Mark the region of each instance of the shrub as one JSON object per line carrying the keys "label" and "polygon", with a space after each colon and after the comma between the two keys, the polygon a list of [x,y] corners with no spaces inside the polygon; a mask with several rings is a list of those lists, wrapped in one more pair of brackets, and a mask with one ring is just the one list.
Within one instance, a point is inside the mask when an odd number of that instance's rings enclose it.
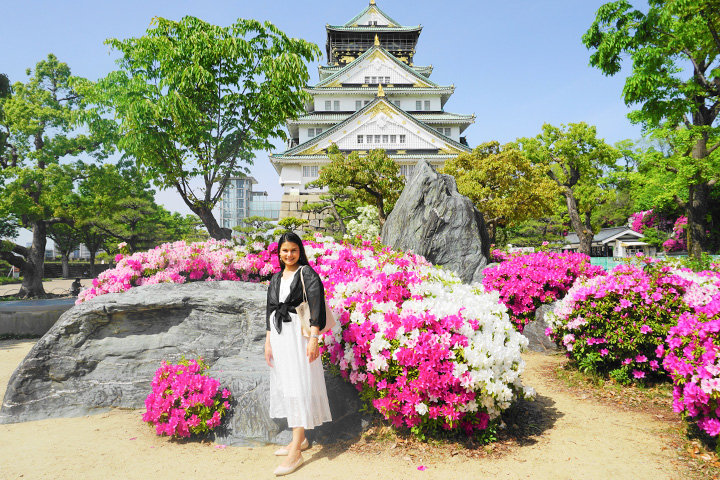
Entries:
{"label": "shrub", "polygon": [[[398,252],[366,240],[357,246],[318,239],[304,244],[311,265],[320,275],[326,288],[326,296],[338,320],[338,325],[323,337],[323,354],[362,394],[363,398],[396,426],[410,427],[417,435],[456,429],[480,435],[493,431],[503,410],[519,397],[530,398],[535,394],[531,388],[522,386],[520,377],[525,365],[520,355],[528,340],[515,331],[495,292],[486,293],[482,288],[463,285],[455,275],[435,268],[421,256]],[[121,259],[116,269],[100,280],[93,295],[114,291],[123,291],[138,285],[163,281],[261,280],[277,270],[277,243],[256,254],[240,252],[219,242],[188,245],[181,242]]]}
{"label": "shrub", "polygon": [[610,375],[620,382],[625,383],[665,374],[655,357],[655,350],[664,340],[669,328],[676,323],[680,313],[688,309],[681,297],[691,282],[675,274],[670,266],[652,263],[648,257],[643,267],[635,265],[620,265],[604,276],[600,276],[584,282],[578,282],[548,318],[550,335],[582,369]]}
{"label": "shrub", "polygon": [[680,273],[694,283],[683,298],[691,310],[680,315],[676,326],[671,327],[665,343],[657,348],[657,356],[664,357],[663,366],[672,377],[674,385],[674,395],[673,409],[687,418],[696,421],[699,428],[712,437],[720,437],[720,275],[716,272],[704,272],[693,274],[686,271]]}
{"label": "shrub", "polygon": [[601,267],[592,266],[587,255],[576,253],[537,252],[531,254],[511,256],[497,266],[484,270],[483,286],[488,290],[494,290],[499,292],[501,302],[507,306],[511,319],[521,333],[526,325],[533,318],[535,311],[539,306],[562,298],[578,278],[591,277],[605,273]]}
{"label": "shrub", "polygon": [[152,384],[152,391],[145,401],[146,411],[142,417],[143,421],[154,427],[157,435],[166,435],[174,437],[188,437],[192,434],[198,435],[207,433],[219,425],[230,407],[230,392],[226,389],[220,391],[220,382],[204,373],[209,367],[200,359],[187,361],[183,358],[177,366],[164,362],[156,372]]}

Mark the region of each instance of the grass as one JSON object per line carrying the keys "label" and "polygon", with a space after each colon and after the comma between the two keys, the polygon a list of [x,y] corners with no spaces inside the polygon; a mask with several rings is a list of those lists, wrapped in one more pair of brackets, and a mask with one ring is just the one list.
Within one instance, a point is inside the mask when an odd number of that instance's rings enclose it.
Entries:
{"label": "grass", "polygon": [[[0,277],[0,286],[2,285],[21,284],[23,281],[23,277],[20,277],[16,279],[14,278],[4,277]],[[53,280],[54,279],[44,278],[43,277],[42,281],[45,282]]]}
{"label": "grass", "polygon": [[674,447],[685,465],[689,467],[695,478],[720,480],[720,457],[716,452],[718,440],[710,437],[700,431],[695,423],[685,421],[672,410],[673,394],[670,380],[648,384],[622,385],[597,373],[582,373],[572,361],[561,365],[555,369],[555,374],[570,390],[593,397],[601,403],[620,409],[644,413],[666,423],[671,437],[674,439],[668,447]]}

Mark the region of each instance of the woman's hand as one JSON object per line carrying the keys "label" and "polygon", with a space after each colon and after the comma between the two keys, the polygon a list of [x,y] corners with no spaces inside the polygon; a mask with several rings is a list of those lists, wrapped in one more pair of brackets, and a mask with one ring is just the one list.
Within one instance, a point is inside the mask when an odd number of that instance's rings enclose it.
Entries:
{"label": "woman's hand", "polygon": [[271,367],[274,367],[273,362],[273,357],[272,350],[269,339],[269,336],[268,336],[265,343],[265,349],[264,351],[266,363]]}
{"label": "woman's hand", "polygon": [[312,337],[308,339],[307,348],[306,350],[308,359],[310,363],[316,360],[319,356],[319,342],[317,338]]}

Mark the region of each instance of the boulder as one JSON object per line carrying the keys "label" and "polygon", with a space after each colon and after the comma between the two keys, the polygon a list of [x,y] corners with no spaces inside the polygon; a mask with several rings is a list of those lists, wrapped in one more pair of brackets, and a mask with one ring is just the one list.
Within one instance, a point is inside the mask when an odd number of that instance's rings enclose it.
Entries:
{"label": "boulder", "polygon": [[398,250],[409,251],[422,255],[433,264],[442,266],[454,272],[466,283],[480,282],[483,278],[482,271],[488,264],[489,252],[489,238],[482,215],[468,198],[459,194],[454,177],[438,173],[425,161],[421,159],[382,228],[382,242]]}
{"label": "boulder", "polygon": [[[0,411],[0,424],[60,417],[79,416],[106,410],[111,407],[144,408],[144,402],[151,389],[151,381],[162,360],[176,363],[183,356],[189,358],[203,357],[210,366],[209,374],[220,380],[223,387],[231,390],[234,398],[232,413],[225,419],[223,430],[215,434],[214,440],[229,445],[241,445],[288,442],[292,435],[283,421],[269,418],[269,368],[264,361],[266,285],[224,281],[152,285],[134,288],[127,292],[96,297],[67,311],[44,337],[38,341],[11,377]],[[333,421],[307,433],[314,441],[327,442],[358,435],[369,420],[358,413],[362,403],[354,387],[326,372],[326,382]]]}
{"label": "boulder", "polygon": [[544,317],[555,308],[556,302],[553,303],[541,305],[535,312],[535,319],[526,325],[523,331],[523,335],[527,337],[529,341],[528,348],[533,351],[547,354],[560,352],[560,350],[552,339],[544,334],[548,325]]}

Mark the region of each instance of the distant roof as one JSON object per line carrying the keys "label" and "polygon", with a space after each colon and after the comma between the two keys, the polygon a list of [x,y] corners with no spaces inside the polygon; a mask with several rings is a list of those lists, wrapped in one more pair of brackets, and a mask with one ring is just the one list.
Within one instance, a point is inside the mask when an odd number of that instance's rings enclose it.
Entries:
{"label": "distant roof", "polygon": [[[643,235],[633,230],[629,227],[625,226],[626,227],[614,227],[602,229],[602,230],[593,236],[593,243],[604,243],[609,240],[626,235],[629,235],[640,239]],[[565,238],[565,242],[571,244],[575,244],[579,243],[579,239],[577,233],[569,233]]]}
{"label": "distant roof", "polygon": [[346,27],[350,27],[357,26],[357,21],[364,15],[369,12],[374,11],[379,14],[383,16],[388,22],[388,26],[396,27],[400,26],[400,23],[394,20],[377,6],[375,0],[371,0],[366,8],[342,26]]}

